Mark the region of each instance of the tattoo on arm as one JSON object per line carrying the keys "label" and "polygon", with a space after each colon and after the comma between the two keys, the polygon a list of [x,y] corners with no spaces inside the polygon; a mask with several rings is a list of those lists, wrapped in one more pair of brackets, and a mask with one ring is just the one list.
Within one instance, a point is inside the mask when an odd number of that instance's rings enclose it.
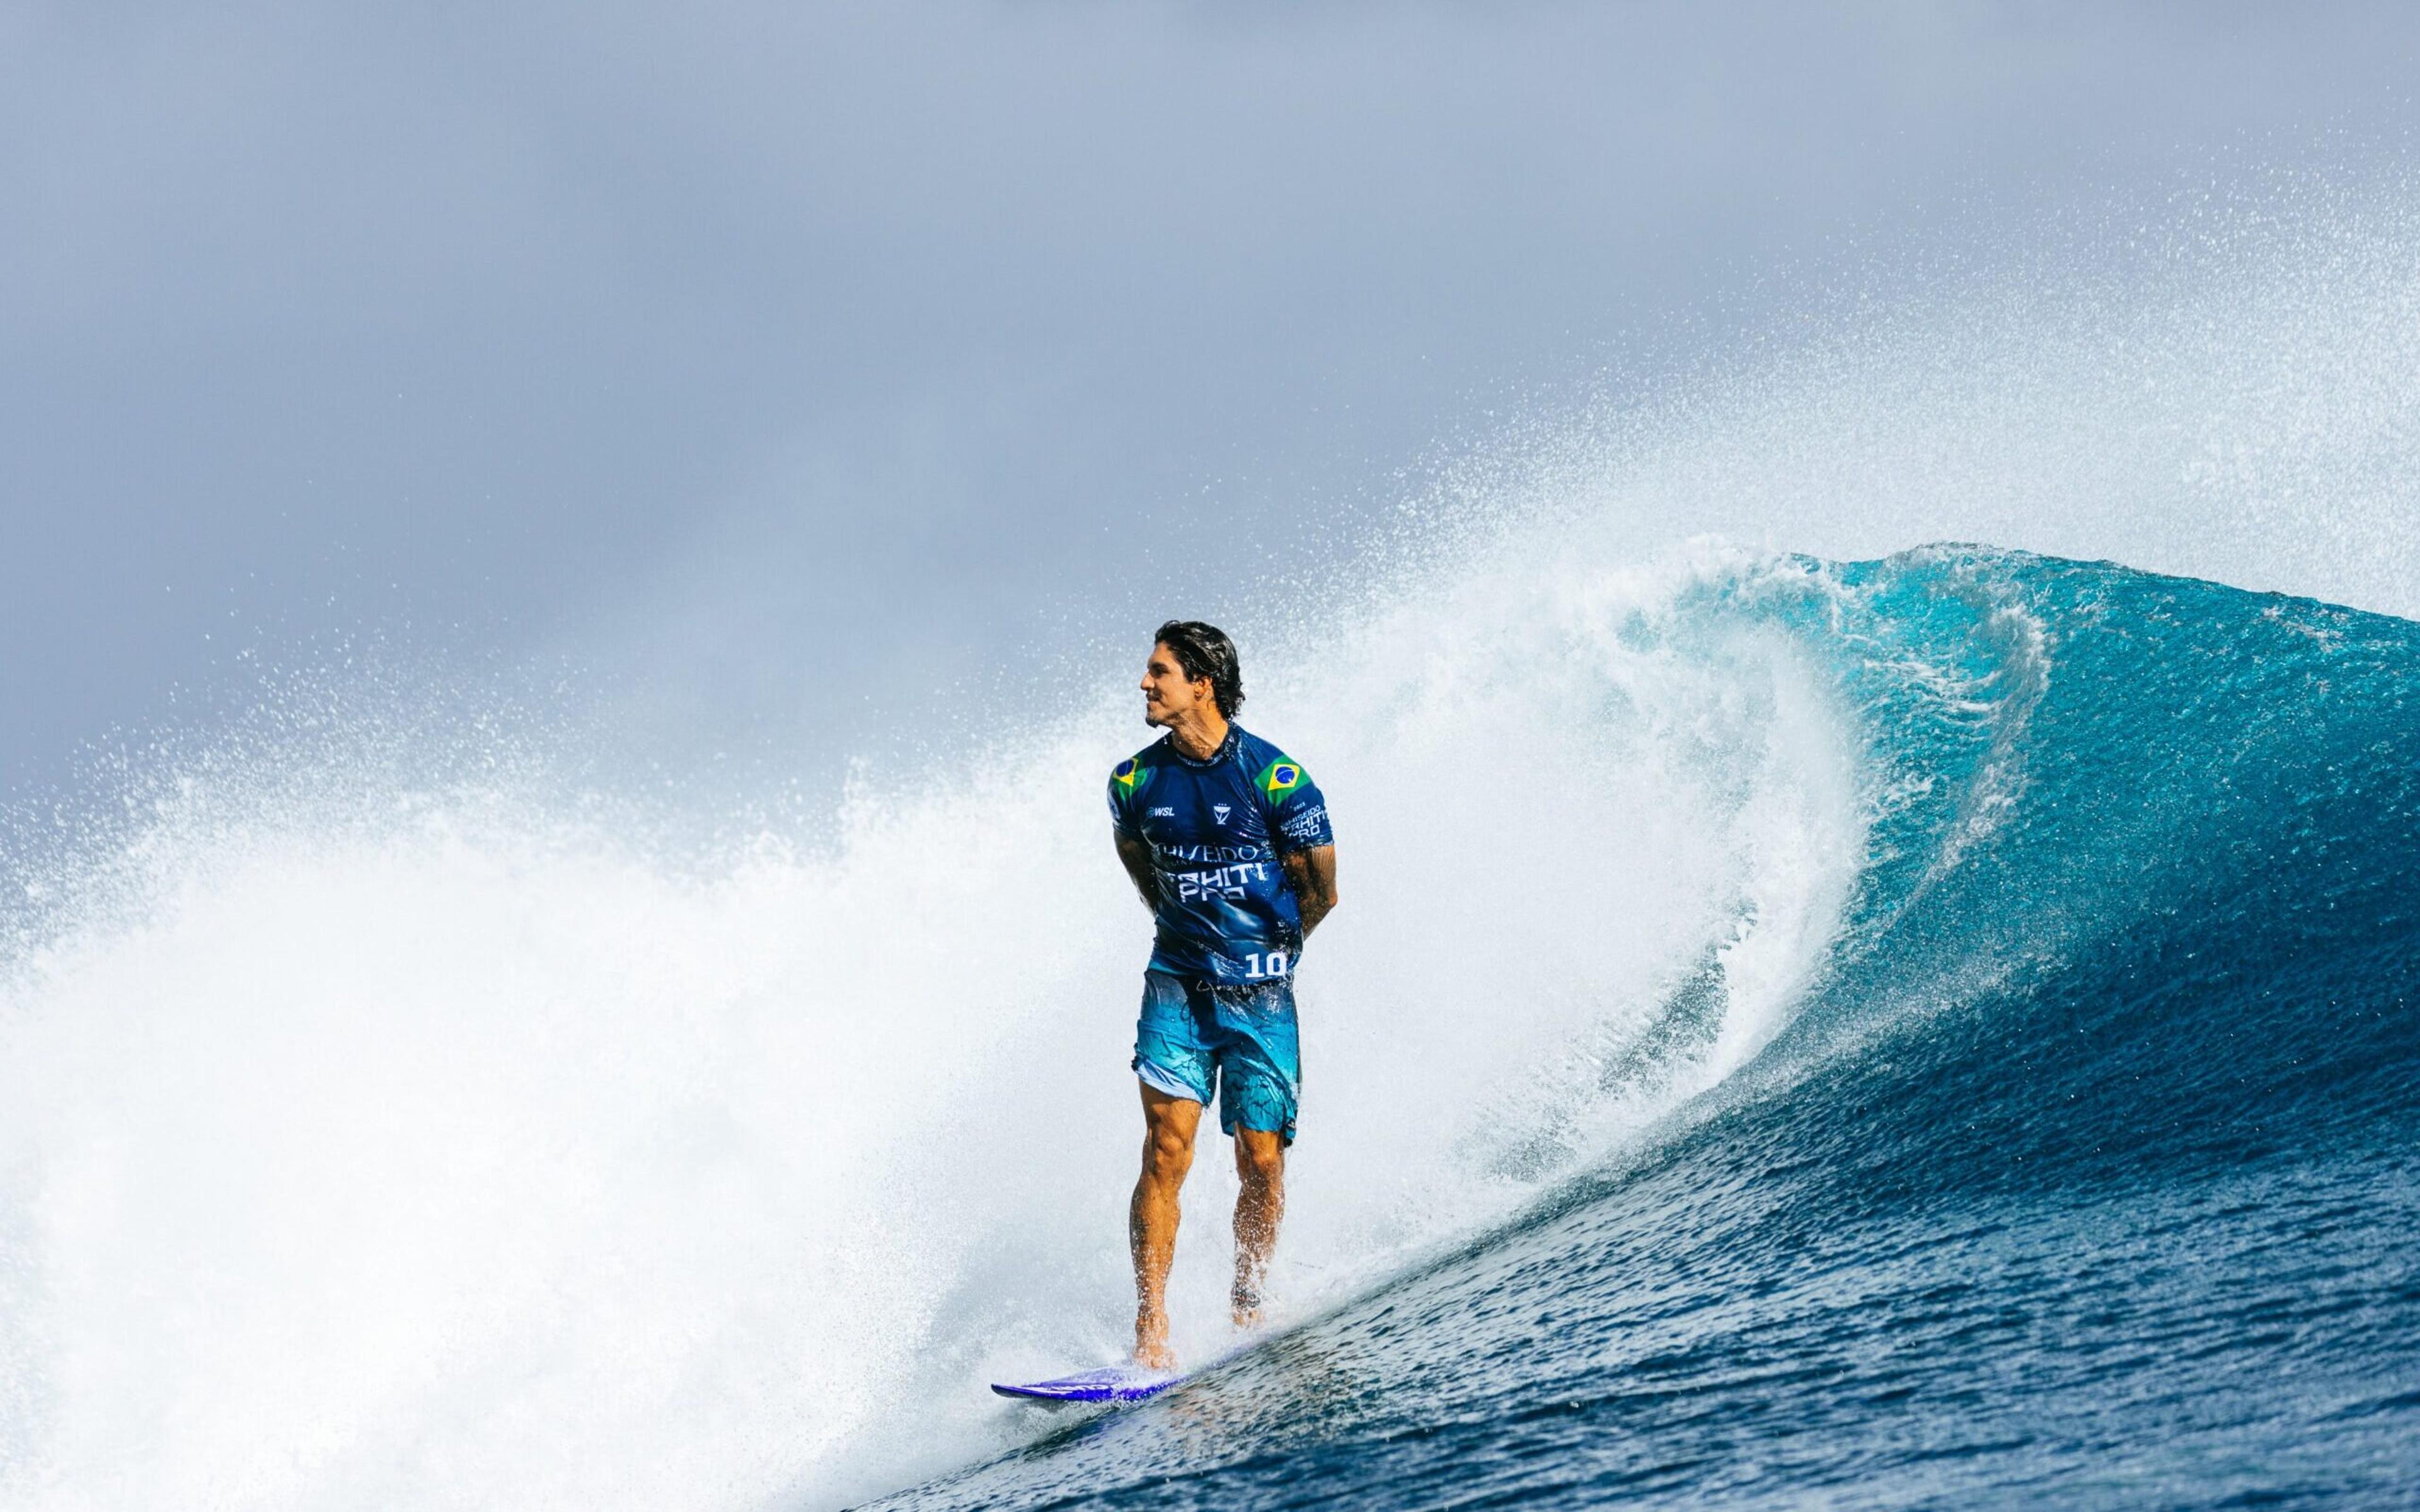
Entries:
{"label": "tattoo on arm", "polygon": [[1287,853],[1280,858],[1288,886],[1296,896],[1306,938],[1337,904],[1335,846],[1328,845]]}
{"label": "tattoo on arm", "polygon": [[1156,880],[1153,867],[1151,847],[1146,841],[1112,834],[1119,858],[1146,907],[1156,912],[1157,903]]}

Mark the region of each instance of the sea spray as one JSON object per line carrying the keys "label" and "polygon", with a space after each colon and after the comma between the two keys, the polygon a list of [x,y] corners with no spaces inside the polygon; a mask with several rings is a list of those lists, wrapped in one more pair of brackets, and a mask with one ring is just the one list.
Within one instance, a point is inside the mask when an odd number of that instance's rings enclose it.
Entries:
{"label": "sea spray", "polygon": [[[107,850],[54,875],[47,930],[9,963],[0,1026],[0,1169],[7,1178],[11,1505],[661,1505],[874,1489],[1006,1446],[1027,1427],[982,1389],[987,1375],[1114,1356],[1128,1309],[1122,1213],[1140,1125],[1125,1058],[1149,926],[1109,855],[1100,790],[1109,764],[1149,736],[1125,698],[894,779],[869,773],[836,814],[826,851],[762,840],[708,861],[550,792],[543,758],[526,755],[509,779],[421,784],[321,741],[303,759],[271,745],[154,807]],[[1314,944],[1303,978],[1309,1083],[1279,1287],[1287,1317],[1305,1316],[1520,1203],[1646,1117],[1738,1065],[1784,1021],[1854,875],[1862,825],[1844,727],[1801,648],[1763,629],[1671,646],[1648,629],[1706,583],[1769,568],[1707,549],[1608,581],[1577,567],[1482,577],[1440,600],[1412,596],[1332,643],[1275,647],[1256,663],[1253,717],[1312,767],[1336,801],[1347,905]],[[1575,1043],[1643,1034],[1674,983],[1711,950],[1727,964],[1723,1009],[1645,1085],[1531,1092]],[[1184,1348],[1222,1349],[1224,1158],[1204,1151],[1173,1288]]]}

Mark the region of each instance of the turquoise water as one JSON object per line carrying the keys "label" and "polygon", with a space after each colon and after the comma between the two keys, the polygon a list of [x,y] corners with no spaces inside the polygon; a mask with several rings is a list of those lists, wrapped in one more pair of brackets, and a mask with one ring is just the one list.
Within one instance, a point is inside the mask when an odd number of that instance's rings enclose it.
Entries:
{"label": "turquoise water", "polygon": [[[1361,1292],[1157,1401],[1059,1426],[1003,1457],[882,1503],[901,1506],[2070,1505],[2412,1505],[2420,1474],[2420,723],[2407,692],[2420,665],[2420,625],[2122,567],[1941,547],[1839,566],[1802,559],[1711,579],[1624,635],[1681,657],[1747,627],[1786,634],[1851,712],[1869,833],[1853,892],[1795,1014],[1745,1067],[1483,1234]],[[1605,1085],[1692,1038],[1726,988],[1718,963],[1671,997]]]}

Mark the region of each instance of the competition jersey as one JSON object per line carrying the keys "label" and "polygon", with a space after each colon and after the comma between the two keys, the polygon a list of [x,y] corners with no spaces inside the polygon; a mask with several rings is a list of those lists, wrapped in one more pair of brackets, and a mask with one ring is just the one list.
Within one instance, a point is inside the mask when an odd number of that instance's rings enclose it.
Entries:
{"label": "competition jersey", "polygon": [[1109,801],[1116,834],[1149,843],[1156,889],[1156,933],[1151,968],[1224,983],[1283,979],[1291,974],[1302,939],[1298,903],[1277,863],[1281,855],[1334,843],[1324,797],[1305,771],[1276,747],[1233,725],[1219,750],[1206,761],[1195,761],[1176,749],[1166,735],[1115,768],[1109,783]]}

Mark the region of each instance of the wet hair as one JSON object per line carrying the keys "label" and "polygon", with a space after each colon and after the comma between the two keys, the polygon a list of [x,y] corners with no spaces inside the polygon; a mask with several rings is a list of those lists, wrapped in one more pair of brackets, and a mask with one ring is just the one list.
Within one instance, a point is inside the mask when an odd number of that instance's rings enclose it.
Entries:
{"label": "wet hair", "polygon": [[1224,632],[1207,623],[1172,620],[1162,625],[1155,634],[1155,644],[1165,645],[1175,657],[1188,680],[1209,679],[1216,705],[1223,717],[1233,718],[1245,701],[1238,654],[1232,640]]}

